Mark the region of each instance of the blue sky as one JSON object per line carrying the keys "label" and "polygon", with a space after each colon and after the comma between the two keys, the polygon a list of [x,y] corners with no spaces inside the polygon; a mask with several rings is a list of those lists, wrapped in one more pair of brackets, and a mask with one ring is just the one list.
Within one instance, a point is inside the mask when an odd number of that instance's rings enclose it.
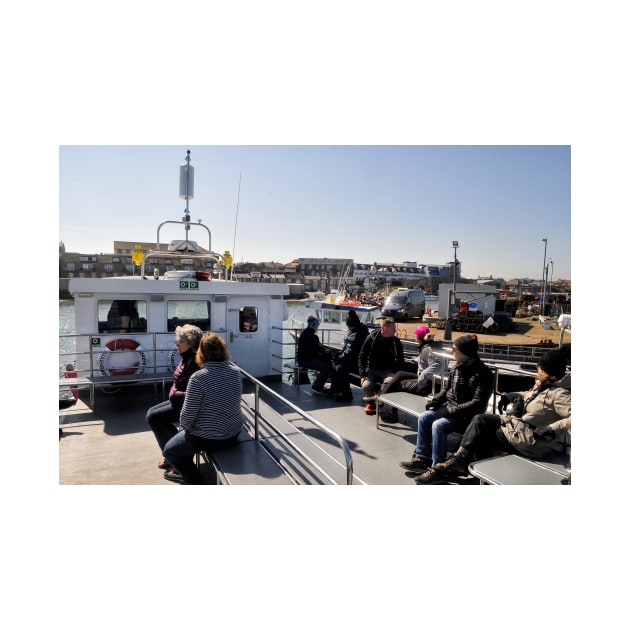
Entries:
{"label": "blue sky", "polygon": [[[114,240],[153,241],[160,221],[182,219],[186,204],[178,197],[179,169],[190,147],[194,170],[194,198],[188,203],[192,220],[202,219],[211,231],[214,251],[234,250],[235,260],[288,262],[298,257],[342,257],[365,263],[415,261],[419,263],[445,264],[453,258],[452,240],[460,242],[457,254],[465,277],[485,276],[541,278],[544,256],[543,237],[548,239],[547,256],[553,278],[571,278],[571,151],[569,146],[447,146],[355,145],[115,146],[60,146],[60,237],[69,252],[112,253]],[[171,225],[161,231],[161,241],[184,238],[183,228]],[[207,246],[206,231],[192,229],[190,237]]]}

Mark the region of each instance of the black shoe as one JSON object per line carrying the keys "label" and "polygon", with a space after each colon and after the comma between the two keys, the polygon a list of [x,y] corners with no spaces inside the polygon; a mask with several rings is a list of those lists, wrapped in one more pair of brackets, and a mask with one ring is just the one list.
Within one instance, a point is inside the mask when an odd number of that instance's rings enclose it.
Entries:
{"label": "black shoe", "polygon": [[313,387],[311,388],[312,392],[317,395],[324,395],[324,393],[325,393],[323,388],[321,389]]}
{"label": "black shoe", "polygon": [[438,483],[442,483],[446,478],[446,474],[441,471],[434,468],[429,468],[423,473],[415,477],[414,480],[417,485],[429,485]]}
{"label": "black shoe", "polygon": [[394,423],[398,422],[398,416],[396,410],[389,411],[385,410],[385,411],[380,412],[379,417],[384,422],[390,423]]}
{"label": "black shoe", "polygon": [[447,476],[458,476],[462,474],[468,474],[468,470],[466,462],[461,458],[456,456],[452,456],[444,462],[436,464],[435,469]]}
{"label": "black shoe", "polygon": [[414,458],[409,461],[404,461],[399,463],[400,466],[405,469],[414,472],[422,472],[429,468],[430,468],[432,462],[428,460],[421,458]]}
{"label": "black shoe", "polygon": [[182,475],[178,472],[174,471],[175,470],[171,469],[164,472],[164,478],[170,481],[171,481],[182,484],[183,483],[183,479]]}
{"label": "black shoe", "polygon": [[352,394],[337,394],[335,397],[337,402],[349,402],[353,401],[353,397]]}

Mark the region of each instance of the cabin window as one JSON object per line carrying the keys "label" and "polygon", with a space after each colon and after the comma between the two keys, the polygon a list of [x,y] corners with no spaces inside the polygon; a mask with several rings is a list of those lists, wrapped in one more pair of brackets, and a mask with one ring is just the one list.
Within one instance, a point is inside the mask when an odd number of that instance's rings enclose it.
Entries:
{"label": "cabin window", "polygon": [[239,309],[239,332],[253,333],[258,331],[258,309],[254,306],[244,306]]}
{"label": "cabin window", "polygon": [[211,315],[211,307],[210,302],[201,300],[172,300],[167,303],[167,331],[174,332],[177,326],[188,324],[197,326],[203,331],[210,331]]}
{"label": "cabin window", "polygon": [[99,333],[143,333],[147,331],[147,306],[146,301],[140,300],[118,299],[112,300],[99,300],[98,305],[98,327]]}

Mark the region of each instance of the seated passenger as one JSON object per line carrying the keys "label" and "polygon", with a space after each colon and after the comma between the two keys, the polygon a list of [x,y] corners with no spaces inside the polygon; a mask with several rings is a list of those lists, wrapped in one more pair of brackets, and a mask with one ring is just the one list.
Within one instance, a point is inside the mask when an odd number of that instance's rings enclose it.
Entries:
{"label": "seated passenger", "polygon": [[[415,334],[419,346],[417,375],[406,371],[397,372],[391,380],[381,388],[381,395],[389,392],[404,391],[422,396],[426,396],[431,393],[433,376],[439,374],[441,368],[440,359],[433,354],[442,350],[442,343],[436,340],[433,334],[426,325],[416,327]],[[393,408],[389,411],[384,404],[383,409],[380,413],[380,418],[386,422],[398,422],[397,409]]]}
{"label": "seated passenger", "polygon": [[447,450],[447,435],[453,432],[463,433],[471,420],[475,415],[486,411],[489,399],[493,390],[493,372],[478,358],[478,340],[476,335],[464,335],[454,339],[452,349],[456,364],[449,372],[448,379],[438,394],[426,404],[427,411],[419,416],[416,446],[411,460],[400,462],[401,467],[413,472],[422,472],[428,469],[425,475],[416,476],[414,480],[418,483],[433,483],[441,477],[434,472],[437,464],[445,461]]}
{"label": "seated passenger", "polygon": [[350,385],[349,374],[354,373],[358,373],[358,356],[364,342],[370,331],[365,324],[361,322],[355,311],[350,310],[346,319],[346,324],[349,330],[348,334],[344,337],[344,344],[342,349],[334,358],[334,368],[337,375],[336,389],[333,393],[337,395],[337,402],[348,402],[353,399]]}
{"label": "seated passenger", "polygon": [[212,452],[235,446],[238,442],[238,437],[243,427],[244,418],[241,412],[242,380],[240,369],[230,362],[225,341],[216,333],[208,333],[201,339],[196,355],[196,362],[200,369],[190,377],[180,417],[180,424],[183,429],[168,441],[164,448],[163,455],[174,470],[165,472],[165,479],[189,485],[199,485],[205,482],[194,462],[194,455],[199,451]]}
{"label": "seated passenger", "polygon": [[[312,315],[307,316],[307,325],[299,336],[297,347],[297,354],[296,359],[299,366],[303,368],[314,370],[318,372],[316,379],[312,386],[312,390],[315,394],[320,395],[324,394],[324,386],[329,378],[336,378],[336,373],[333,372],[332,357],[331,353],[321,344],[316,332],[320,324],[319,319]],[[332,391],[335,391],[335,387],[331,382]]]}
{"label": "seated passenger", "polygon": [[359,372],[364,399],[367,403],[365,413],[369,415],[374,415],[376,411],[373,401],[381,386],[386,386],[387,382],[393,378],[395,373],[402,370],[404,366],[404,355],[402,345],[396,334],[396,322],[391,318],[384,318],[381,323],[381,329],[373,331],[367,336],[359,354],[358,361]]}
{"label": "seated passenger", "polygon": [[[180,413],[183,406],[186,389],[190,378],[199,368],[196,361],[196,352],[203,334],[199,327],[188,324],[178,326],[175,332],[175,343],[179,354],[181,358],[173,374],[173,382],[169,392],[167,400],[149,408],[146,414],[147,421],[155,436],[161,453],[169,440],[178,433],[177,426],[179,422]],[[163,457],[157,467],[169,471],[172,467]]]}
{"label": "seated passenger", "polygon": [[468,472],[468,463],[490,457],[498,450],[537,459],[547,457],[558,444],[560,439],[571,429],[571,407],[570,374],[566,374],[567,354],[562,348],[545,353],[537,367],[537,377],[533,388],[527,391],[510,393],[501,397],[498,408],[501,415],[479,414],[474,417],[466,430],[456,453],[444,463],[436,465],[432,478],[443,478]]}

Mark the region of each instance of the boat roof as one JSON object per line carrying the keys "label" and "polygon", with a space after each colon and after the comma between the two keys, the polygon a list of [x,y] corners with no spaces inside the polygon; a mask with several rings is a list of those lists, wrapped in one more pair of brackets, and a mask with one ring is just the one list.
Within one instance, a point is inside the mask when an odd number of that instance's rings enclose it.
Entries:
{"label": "boat roof", "polygon": [[358,306],[346,304],[333,304],[323,301],[315,301],[310,303],[310,307],[319,309],[341,311],[350,312],[348,311],[367,312],[372,312],[380,310],[381,307],[376,305],[358,305]]}
{"label": "boat roof", "polygon": [[[131,293],[136,295],[142,293],[149,295],[156,294],[167,294],[180,293],[180,280],[195,280],[195,278],[168,278],[160,277],[157,281],[153,277],[131,276],[123,276],[121,277],[95,278],[71,278],[69,284],[69,291],[74,294],[90,292],[94,294]],[[287,284],[273,283],[242,282],[233,280],[215,279],[209,280],[198,280],[198,289],[193,293],[181,293],[182,296],[209,295],[219,294],[234,295],[288,296],[290,291]]]}

